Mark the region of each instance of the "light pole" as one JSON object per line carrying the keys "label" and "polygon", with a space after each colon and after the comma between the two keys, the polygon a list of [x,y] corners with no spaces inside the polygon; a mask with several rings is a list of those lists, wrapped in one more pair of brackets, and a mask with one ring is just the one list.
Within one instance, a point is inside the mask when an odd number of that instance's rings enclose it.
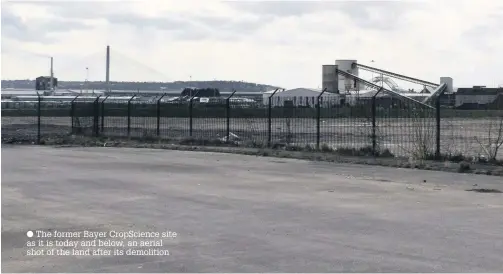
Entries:
{"label": "light pole", "polygon": [[[383,83],[384,77],[383,79],[384,76],[381,72],[380,77],[380,79],[378,79],[381,83],[381,89],[383,87]],[[373,64],[376,62],[373,60],[370,62]],[[372,73],[372,78],[373,76],[373,71]]]}
{"label": "light pole", "polygon": [[[372,78],[371,82],[374,83],[374,79],[375,81],[373,72],[372,70],[371,74],[372,72],[372,76],[371,80]],[[374,62],[376,61],[372,60],[371,59],[372,67],[374,66]]]}
{"label": "light pole", "polygon": [[85,83],[86,93],[90,92],[89,91],[89,85],[88,81],[89,77],[89,70],[87,66],[86,69],[86,76]]}

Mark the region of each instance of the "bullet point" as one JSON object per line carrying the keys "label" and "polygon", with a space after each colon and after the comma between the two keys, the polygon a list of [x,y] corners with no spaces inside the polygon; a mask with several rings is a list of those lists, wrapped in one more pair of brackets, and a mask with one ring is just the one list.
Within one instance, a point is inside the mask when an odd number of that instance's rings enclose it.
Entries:
{"label": "bullet point", "polygon": [[28,231],[27,233],[27,237],[31,238],[32,236],[33,238],[34,233],[32,231]]}

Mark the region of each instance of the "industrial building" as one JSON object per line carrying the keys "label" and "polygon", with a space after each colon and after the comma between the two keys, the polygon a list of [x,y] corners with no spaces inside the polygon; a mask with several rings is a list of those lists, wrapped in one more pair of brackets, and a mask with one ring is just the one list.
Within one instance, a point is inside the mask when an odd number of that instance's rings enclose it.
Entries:
{"label": "industrial building", "polygon": [[58,84],[58,79],[54,77],[52,77],[52,86],[51,83],[51,77],[41,76],[36,78],[35,83],[36,83],[35,90],[48,91],[52,90],[50,89],[52,88],[56,88]]}
{"label": "industrial building", "polygon": [[[452,77],[440,77],[438,83],[415,78],[358,63],[355,59],[335,60],[334,65],[322,65],[322,89],[299,88],[281,91],[277,91],[271,99],[272,107],[284,106],[307,107],[315,107],[317,103],[317,98],[323,90],[325,91],[320,98],[321,107],[331,107],[343,105],[355,105],[367,102],[375,98],[380,106],[388,105],[392,107],[394,104],[392,98],[410,99],[420,104],[432,104],[438,98],[442,106],[447,107],[470,109],[490,108],[495,109],[503,109],[503,88],[488,88],[484,86],[477,86],[469,88],[454,88]],[[397,79],[420,85],[423,87],[417,90],[401,88],[393,79]],[[370,79],[364,79],[360,77],[360,70],[372,72],[378,75]],[[270,97],[275,91],[263,92],[263,104],[268,106]]]}
{"label": "industrial building", "polygon": [[[345,60],[336,60],[334,65],[322,65],[322,88],[345,97],[347,104],[355,104],[363,100],[368,100],[375,96],[378,90],[382,88],[384,92],[379,92],[376,97],[382,98],[395,96],[406,97],[422,102],[426,103],[437,95],[446,92],[450,92],[454,89],[452,85],[453,81],[451,77],[441,77],[439,84],[414,78],[384,70],[360,64],[355,59],[349,59]],[[417,92],[400,88],[391,78],[395,78],[422,85],[423,89]],[[378,76],[371,79],[361,79],[359,69],[376,73]]]}
{"label": "industrial building", "polygon": [[[384,98],[389,97],[406,97],[422,103],[431,104],[434,98],[439,98],[441,105],[452,107],[473,109],[474,108],[490,108],[503,109],[503,88],[488,88],[484,86],[477,86],[470,88],[454,88],[452,77],[440,77],[438,83],[430,82],[377,68],[358,63],[355,59],[347,59],[345,60],[336,60],[334,65],[322,65],[322,88],[334,94],[340,94],[341,100],[349,104],[353,105],[363,101],[371,99],[375,96],[377,99],[385,101]],[[399,87],[395,82],[393,78],[424,86],[421,90],[416,91]],[[375,73],[377,76],[370,79],[364,79],[360,78],[360,70],[363,70]],[[383,88],[383,92],[376,93],[381,88]]]}
{"label": "industrial building", "polygon": [[339,105],[343,103],[343,98],[341,95],[326,91],[322,95],[322,90],[311,89],[307,88],[294,88],[296,89],[284,90],[278,90],[275,94],[274,91],[263,92],[263,105],[269,105],[269,100],[271,100],[271,106],[274,107],[292,106],[299,107],[316,107],[317,102],[319,96],[321,95],[320,100],[320,105],[325,106],[332,106]]}
{"label": "industrial building", "polygon": [[503,109],[503,88],[488,88],[484,86],[475,86],[471,88],[458,88],[455,94],[455,107],[462,109]]}
{"label": "industrial building", "polygon": [[[322,107],[328,107],[344,105],[354,105],[377,98],[379,102],[390,102],[389,98],[410,99],[418,103],[431,105],[438,98],[441,105],[456,108],[472,109],[487,108],[503,109],[503,88],[488,88],[484,86],[476,86],[468,88],[454,88],[452,77],[440,77],[438,82],[427,81],[362,64],[355,59],[339,59],[333,64],[322,65],[322,89],[300,88],[277,91],[271,99],[271,105],[275,107],[284,106],[307,107],[316,107],[319,98]],[[37,77],[35,91],[2,89],[2,98],[14,101],[33,100],[38,98],[39,91],[43,91],[44,96],[52,96],[54,100],[58,99],[65,100],[71,96],[98,95],[111,95],[117,97],[130,95],[150,97],[159,96],[166,96],[164,100],[176,100],[168,97],[174,94],[175,98],[197,96],[200,102],[209,102],[209,98],[218,100],[232,94],[213,89],[202,89],[186,88],[182,92],[178,91],[121,91],[113,90],[110,81],[110,46],[106,47],[106,89],[102,90],[83,91],[71,90],[61,87],[58,91],[58,79],[54,77],[52,57],[51,60],[50,77]],[[253,97],[259,105],[262,97],[262,105],[269,105],[270,97],[274,92],[270,91],[265,93],[255,92],[247,93],[239,92],[231,98],[232,102],[240,102],[250,104]],[[420,85],[422,88],[415,90],[402,88],[392,79],[397,79]],[[371,79],[363,79],[360,71],[376,73]]]}
{"label": "industrial building", "polygon": [[208,98],[211,97],[220,97],[220,92],[218,89],[212,88],[206,88],[202,89],[194,88],[186,88],[184,89],[183,89],[180,95],[182,97],[187,97],[185,96],[191,97],[195,96]]}

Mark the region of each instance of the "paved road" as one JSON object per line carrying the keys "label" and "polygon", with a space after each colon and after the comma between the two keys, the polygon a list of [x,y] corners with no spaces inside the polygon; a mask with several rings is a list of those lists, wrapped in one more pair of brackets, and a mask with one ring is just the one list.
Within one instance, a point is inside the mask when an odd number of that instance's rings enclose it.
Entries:
{"label": "paved road", "polygon": [[[2,146],[2,272],[340,272],[503,272],[503,194],[466,192],[477,182],[479,187],[496,188],[503,186],[500,178],[481,176],[351,165],[343,165],[237,155],[119,148],[78,148],[12,147]],[[27,256],[27,235],[28,230],[88,231],[131,230],[148,231],[176,231],[179,237],[163,240],[163,244],[170,252],[170,256]]]}

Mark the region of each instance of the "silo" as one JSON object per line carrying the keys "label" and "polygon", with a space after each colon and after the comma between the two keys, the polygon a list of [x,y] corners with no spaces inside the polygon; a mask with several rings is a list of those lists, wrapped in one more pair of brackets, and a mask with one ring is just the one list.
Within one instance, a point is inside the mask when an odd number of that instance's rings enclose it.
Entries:
{"label": "silo", "polygon": [[453,79],[450,77],[440,77],[440,84],[441,84],[445,83],[447,87],[446,90],[447,93],[452,93],[454,89],[453,88]]}
{"label": "silo", "polygon": [[[339,92],[344,93],[347,91],[352,90],[359,90],[360,85],[357,81],[356,83],[356,88],[355,86],[355,82],[353,79],[347,78],[342,75],[338,75],[338,80]],[[337,66],[339,70],[350,73],[356,76],[359,76],[358,72],[358,68],[356,66],[357,60],[336,60],[336,66]]]}
{"label": "silo", "polygon": [[336,72],[337,66],[335,65],[323,65],[322,68],[322,90],[327,90],[327,92],[336,93],[338,93],[338,84]]}

